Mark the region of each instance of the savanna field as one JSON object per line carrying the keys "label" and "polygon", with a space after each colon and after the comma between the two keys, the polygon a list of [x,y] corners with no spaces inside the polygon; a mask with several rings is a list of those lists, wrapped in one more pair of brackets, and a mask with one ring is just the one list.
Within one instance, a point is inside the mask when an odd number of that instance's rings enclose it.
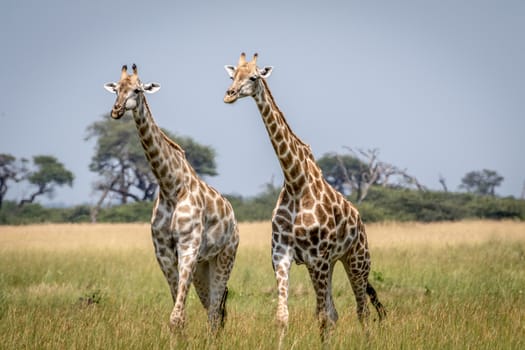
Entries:
{"label": "savanna field", "polygon": [[[241,242],[229,284],[228,317],[225,329],[218,337],[207,337],[206,314],[192,288],[187,305],[187,326],[182,334],[173,335],[167,326],[172,303],[168,287],[154,256],[148,224],[57,224],[22,226],[0,226],[0,349],[276,349],[279,341],[274,318],[276,307],[276,287],[270,260],[270,222],[240,224]],[[371,322],[368,338],[357,321],[354,298],[341,264],[334,271],[333,294],[340,317],[329,344],[336,349],[525,349],[525,223],[512,221],[464,221],[451,223],[396,223],[368,224],[367,229],[372,256],[372,272],[370,278],[388,312],[385,322]],[[321,347],[315,315],[315,296],[304,266],[293,265],[291,272],[289,305],[290,313],[289,330],[283,346],[287,349],[313,349]],[[370,304],[372,320],[378,317]]]}

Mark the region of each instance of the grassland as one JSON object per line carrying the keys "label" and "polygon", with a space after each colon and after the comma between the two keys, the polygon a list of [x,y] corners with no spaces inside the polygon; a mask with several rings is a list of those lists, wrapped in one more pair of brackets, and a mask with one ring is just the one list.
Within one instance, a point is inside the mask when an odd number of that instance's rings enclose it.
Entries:
{"label": "grassland", "polygon": [[[275,283],[270,262],[270,225],[266,222],[240,225],[241,243],[229,286],[228,321],[222,335],[212,339],[206,335],[206,315],[192,289],[187,306],[188,325],[182,334],[174,335],[169,332],[167,322],[172,304],[167,285],[154,258],[148,224],[132,224],[0,226],[0,349],[275,349],[278,342],[274,320],[276,305]],[[331,338],[332,349],[525,349],[525,222],[469,221],[465,222],[427,224],[409,223],[370,224],[368,230],[373,263],[371,279],[390,314],[385,322],[371,324],[369,337],[365,337],[357,321],[353,296],[341,265],[335,269],[333,291],[340,318]],[[295,265],[292,269],[290,293],[290,325],[285,347],[289,349],[312,349],[320,346],[314,311],[314,294],[304,267]]]}

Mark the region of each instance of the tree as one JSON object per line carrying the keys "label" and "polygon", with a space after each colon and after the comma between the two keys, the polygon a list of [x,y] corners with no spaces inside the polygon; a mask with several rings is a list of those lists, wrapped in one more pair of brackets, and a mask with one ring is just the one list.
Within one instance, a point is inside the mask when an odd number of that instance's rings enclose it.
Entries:
{"label": "tree", "polygon": [[318,159],[317,163],[321,168],[326,180],[338,191],[344,194],[350,194],[350,192],[354,192],[360,185],[363,170],[368,166],[352,155],[341,155],[333,153],[331,154],[326,154]]}
{"label": "tree", "polygon": [[50,197],[53,197],[56,186],[62,186],[67,185],[72,186],[74,178],[73,173],[66,169],[63,164],[54,157],[49,155],[39,155],[33,157],[33,164],[37,169],[33,171],[29,171],[27,175],[24,179],[37,188],[27,198],[22,199],[19,203],[20,207],[28,203],[33,203],[36,197],[44,194]]}
{"label": "tree", "polygon": [[501,185],[505,177],[500,176],[495,170],[484,169],[480,171],[473,171],[469,172],[462,178],[461,182],[460,187],[466,190],[467,192],[482,195],[486,195],[495,196],[495,188]]}
{"label": "tree", "polygon": [[439,182],[443,188],[444,193],[445,192],[448,192],[448,188],[446,184],[446,178],[444,177],[440,174],[439,177]]}
{"label": "tree", "polygon": [[13,156],[9,154],[0,154],[0,209],[2,206],[3,200],[7,192],[8,188],[8,182],[12,181],[19,182],[23,180],[27,174],[27,170],[26,166],[27,160],[23,158],[19,161]]}
{"label": "tree", "polygon": [[[332,154],[328,154],[319,159],[318,163],[322,170],[324,175],[328,182],[338,190],[344,194],[355,194],[357,203],[362,202],[366,197],[371,186],[378,185],[385,187],[409,187],[414,186],[419,190],[427,189],[417,181],[416,177],[410,175],[404,170],[378,159],[379,149],[373,149],[365,150],[359,149],[356,151],[349,147],[345,147],[350,153],[346,155]],[[397,179],[397,182],[392,182],[393,179]]]}
{"label": "tree", "polygon": [[[102,193],[97,205],[98,208],[106,198],[111,195],[124,205],[128,200],[137,201],[153,200],[157,186],[156,180],[151,171],[139,139],[133,119],[127,115],[117,122],[105,115],[102,120],[97,121],[88,126],[86,140],[96,139],[95,153],[89,166],[90,170],[100,175],[100,179],[94,184],[94,189]],[[164,133],[179,144],[185,150],[187,159],[200,176],[217,176],[214,149],[208,146],[204,146],[187,137],[178,137],[163,129]]]}

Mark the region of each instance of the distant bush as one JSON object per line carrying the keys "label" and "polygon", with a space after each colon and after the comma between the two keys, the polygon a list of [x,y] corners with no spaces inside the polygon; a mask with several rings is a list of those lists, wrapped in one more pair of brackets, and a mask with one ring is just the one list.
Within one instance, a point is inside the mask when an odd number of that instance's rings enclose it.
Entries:
{"label": "distant bush", "polygon": [[91,210],[90,206],[86,205],[80,205],[76,206],[67,208],[57,209],[56,210],[61,212],[62,221],[74,223],[88,222],[91,220],[90,215]]}
{"label": "distant bush", "polygon": [[[365,201],[357,205],[365,222],[394,221],[419,221],[423,222],[446,221],[454,221],[473,218],[525,220],[525,201],[509,197],[505,198],[472,194],[385,188],[377,186],[371,188]],[[90,214],[91,208],[87,205],[82,205],[66,208],[48,208],[38,204],[29,204],[20,208],[13,202],[5,201],[0,212],[0,224],[10,224],[14,225],[35,223],[54,222],[91,222]],[[244,197],[237,195],[226,195],[234,209],[238,222],[270,220],[280,189],[269,185],[266,190],[254,197]],[[149,222],[151,217],[153,203],[148,201],[108,207],[100,210],[97,218],[97,222]]]}
{"label": "distant bush", "polygon": [[99,213],[97,218],[97,222],[149,222],[151,218],[152,211],[154,203],[149,201],[144,202],[135,202],[123,205],[114,206],[106,208],[101,209]]}
{"label": "distant bush", "polygon": [[[14,202],[6,201],[0,210],[0,224],[11,225],[31,224],[53,222],[67,222],[74,223],[91,222],[91,207],[87,205],[81,205],[63,208],[49,208],[36,203],[29,204],[19,207]],[[150,221],[153,204],[152,202],[136,202],[130,204],[114,206],[101,209],[97,218],[97,222],[146,222]]]}
{"label": "distant bush", "polygon": [[15,202],[4,201],[0,213],[0,224],[7,224],[16,225],[36,223],[55,222],[61,222],[62,220],[58,211],[54,209],[44,207],[40,204],[34,203],[27,204],[19,208]]}
{"label": "distant bush", "polygon": [[373,187],[369,191],[366,201],[358,205],[366,222],[391,220],[398,221],[420,221],[424,222],[443,221],[454,221],[469,218],[512,219],[525,220],[525,201],[512,198],[502,198],[490,196],[484,196],[465,193],[457,193],[430,191],[420,191],[404,189],[397,189],[378,187]]}
{"label": "distant bush", "polygon": [[234,196],[230,195],[226,196],[232,205],[237,221],[261,221],[270,219],[278,197],[280,190],[275,190],[267,191],[255,197],[244,198],[241,196]]}
{"label": "distant bush", "polygon": [[472,214],[471,216],[479,218],[498,219],[514,219],[525,220],[525,200],[517,200],[511,197],[505,198],[498,198],[486,196],[477,196],[476,199],[467,204],[467,210]]}

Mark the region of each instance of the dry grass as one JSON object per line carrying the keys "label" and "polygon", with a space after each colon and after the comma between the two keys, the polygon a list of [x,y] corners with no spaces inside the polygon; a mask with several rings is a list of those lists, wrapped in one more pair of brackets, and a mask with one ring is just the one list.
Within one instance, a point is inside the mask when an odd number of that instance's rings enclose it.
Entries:
{"label": "dry grass", "polygon": [[[240,224],[241,240],[235,267],[230,280],[229,320],[221,338],[211,339],[206,336],[206,316],[193,291],[188,300],[188,324],[184,334],[175,336],[168,331],[167,322],[172,303],[167,286],[154,257],[148,224],[124,224],[0,226],[0,343],[4,349],[55,349],[59,348],[132,349],[199,349],[206,348],[229,349],[273,349],[277,342],[274,315],[276,307],[275,284],[270,261],[270,222]],[[341,318],[332,336],[332,348],[411,349],[519,349],[525,347],[525,222],[466,221],[454,223],[395,223],[373,224],[367,226],[373,262],[371,279],[390,314],[385,323],[372,325],[370,338],[366,338],[357,323],[353,297],[342,268],[338,265],[334,273],[333,295]],[[315,297],[304,266],[292,268],[290,288],[290,327],[284,348],[303,349],[319,347],[319,341],[314,313]]]}
{"label": "dry grass", "polygon": [[459,222],[429,223],[383,223],[367,225],[367,232],[370,244],[373,248],[410,247],[414,247],[423,245],[437,248],[441,248],[466,244],[469,245],[479,245],[493,240],[502,241],[525,241],[525,223],[514,221],[503,222],[493,221],[463,221]]}
{"label": "dry grass", "polygon": [[[32,249],[50,251],[99,250],[97,249],[112,250],[147,249],[151,247],[150,224],[60,224],[13,226],[0,226],[0,250]],[[483,243],[494,240],[502,241],[525,241],[525,223],[514,221],[501,222],[497,221],[464,221],[460,222],[430,223],[376,223],[367,225],[367,232],[371,248],[412,247],[423,245],[431,246],[436,248],[466,244],[470,245]],[[241,239],[239,250],[252,248],[259,249],[270,248],[271,228],[270,222],[239,223]]]}
{"label": "dry grass", "polygon": [[112,250],[148,249],[151,247],[150,228],[150,224],[139,224],[53,224],[37,225],[15,226],[0,226],[0,250],[18,250],[61,251]]}

